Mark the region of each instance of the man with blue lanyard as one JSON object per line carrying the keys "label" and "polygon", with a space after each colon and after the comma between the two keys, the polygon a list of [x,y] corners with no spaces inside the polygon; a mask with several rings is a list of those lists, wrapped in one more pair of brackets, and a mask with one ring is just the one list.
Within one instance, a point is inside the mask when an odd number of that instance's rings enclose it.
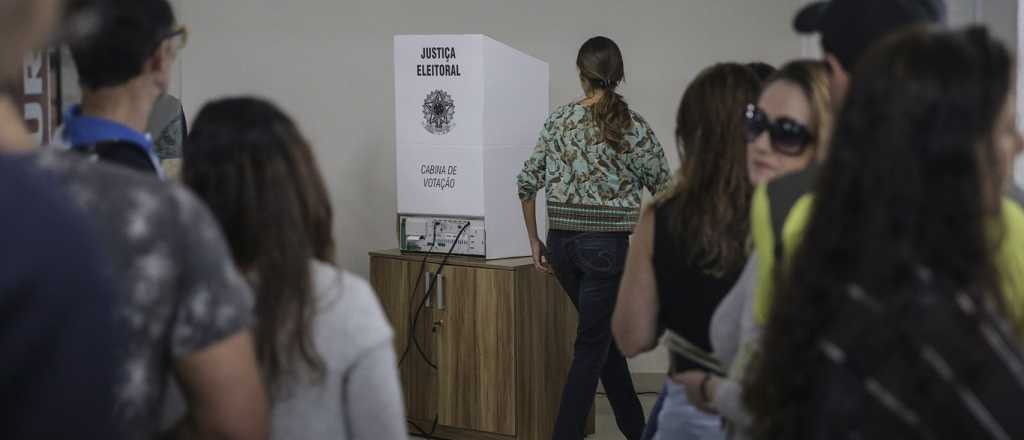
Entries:
{"label": "man with blue lanyard", "polygon": [[[101,160],[129,167],[142,172],[155,174],[162,179],[164,175],[153,141],[148,134],[143,134],[155,101],[168,90],[171,70],[179,50],[183,48],[187,40],[187,31],[176,24],[173,12],[169,7],[149,7],[148,2],[126,3],[110,10],[93,36],[70,45],[83,91],[82,105],[71,108],[66,115],[62,140],[73,150],[92,155]],[[174,44],[163,44],[169,40]]]}

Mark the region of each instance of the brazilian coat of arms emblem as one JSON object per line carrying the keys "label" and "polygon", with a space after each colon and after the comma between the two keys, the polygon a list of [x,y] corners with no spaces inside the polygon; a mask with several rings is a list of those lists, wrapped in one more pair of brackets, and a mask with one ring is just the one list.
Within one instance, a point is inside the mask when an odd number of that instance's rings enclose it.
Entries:
{"label": "brazilian coat of arms emblem", "polygon": [[423,126],[429,132],[435,135],[444,135],[450,132],[454,128],[455,104],[450,94],[443,90],[438,89],[429,92],[423,104]]}

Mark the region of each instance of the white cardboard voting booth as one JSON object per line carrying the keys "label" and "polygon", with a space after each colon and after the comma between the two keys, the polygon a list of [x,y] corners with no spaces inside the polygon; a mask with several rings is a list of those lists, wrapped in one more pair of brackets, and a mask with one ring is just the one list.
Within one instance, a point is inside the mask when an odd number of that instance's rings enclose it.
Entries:
{"label": "white cardboard voting booth", "polygon": [[[547,64],[483,35],[407,35],[394,37],[396,141],[399,237],[403,250],[447,252],[455,245],[455,254],[484,256],[489,259],[530,255],[530,251],[514,179],[536,144],[538,135],[549,110],[549,76]],[[457,243],[452,242],[465,225],[465,230]],[[540,217],[537,224],[545,225],[544,217]]]}

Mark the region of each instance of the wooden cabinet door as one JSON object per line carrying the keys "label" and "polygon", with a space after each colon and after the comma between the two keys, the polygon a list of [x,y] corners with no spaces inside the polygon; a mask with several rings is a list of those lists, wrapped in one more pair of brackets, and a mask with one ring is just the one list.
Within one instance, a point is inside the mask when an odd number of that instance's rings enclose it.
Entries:
{"label": "wooden cabinet door", "polygon": [[510,271],[459,266],[449,266],[443,269],[441,288],[444,303],[435,302],[435,314],[439,322],[437,345],[440,424],[444,426],[509,435],[515,435],[516,420],[515,371],[515,339],[513,294],[514,288],[514,272]]}
{"label": "wooden cabinet door", "polygon": [[[372,257],[371,262],[371,282],[378,295],[389,320],[395,332],[395,353],[400,357],[409,349],[400,367],[400,372],[407,417],[421,423],[431,423],[438,414],[438,379],[436,370],[428,363],[411,342],[409,337],[412,315],[423,298],[425,291],[425,283],[422,276],[420,282],[416,282],[420,269],[420,263],[411,261],[380,257]],[[420,346],[431,363],[436,364],[436,335],[433,330],[434,324],[433,308],[424,307],[416,324],[415,333]],[[430,429],[428,424],[423,429]]]}

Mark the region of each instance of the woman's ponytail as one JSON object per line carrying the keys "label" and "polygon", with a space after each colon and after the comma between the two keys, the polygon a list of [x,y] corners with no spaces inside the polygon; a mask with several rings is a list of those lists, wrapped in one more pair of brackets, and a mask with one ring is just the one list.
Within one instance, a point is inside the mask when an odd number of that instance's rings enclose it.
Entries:
{"label": "woman's ponytail", "polygon": [[595,121],[602,133],[603,141],[620,153],[630,148],[624,141],[625,135],[632,126],[632,116],[628,106],[623,97],[616,92],[616,88],[624,78],[624,65],[620,49],[611,39],[599,36],[590,39],[581,47],[577,59],[577,65],[582,79],[587,81],[590,90],[600,90],[604,92],[603,96],[592,108]]}
{"label": "woman's ponytail", "polygon": [[593,107],[594,117],[602,133],[603,139],[607,144],[620,153],[626,150],[628,146],[624,144],[625,135],[632,126],[632,117],[628,105],[620,95],[613,88],[605,90],[605,94]]}

